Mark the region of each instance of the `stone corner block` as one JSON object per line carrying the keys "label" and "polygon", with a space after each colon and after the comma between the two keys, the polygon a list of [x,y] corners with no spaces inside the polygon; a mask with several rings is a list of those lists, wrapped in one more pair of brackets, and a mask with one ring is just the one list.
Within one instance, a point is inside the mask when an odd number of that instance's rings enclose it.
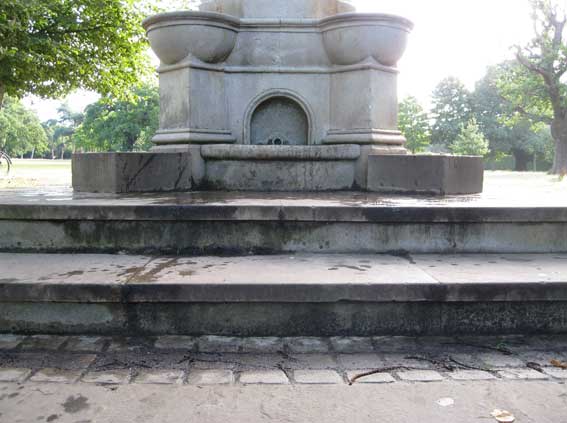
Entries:
{"label": "stone corner block", "polygon": [[126,193],[186,191],[192,189],[191,159],[189,153],[174,153],[134,152],[132,153],[86,153],[73,155],[72,166],[73,189],[77,192],[108,193],[120,194]]}
{"label": "stone corner block", "polygon": [[367,190],[375,192],[391,192],[442,195],[456,195],[480,193],[483,189],[484,171],[483,158],[474,156],[424,155],[373,155],[368,157],[368,167]]}

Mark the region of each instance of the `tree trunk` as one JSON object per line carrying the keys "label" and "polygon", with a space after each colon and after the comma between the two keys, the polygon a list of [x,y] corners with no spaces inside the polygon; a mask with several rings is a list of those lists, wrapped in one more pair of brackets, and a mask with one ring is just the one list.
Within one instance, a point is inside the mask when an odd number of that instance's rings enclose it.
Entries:
{"label": "tree trunk", "polygon": [[515,171],[517,171],[524,172],[528,170],[528,165],[531,159],[531,155],[522,150],[513,149],[512,152],[513,155],[515,160]]}
{"label": "tree trunk", "polygon": [[567,175],[567,136],[562,140],[556,141],[555,155],[554,160],[554,165],[552,171],[553,174],[562,175],[564,176]]}
{"label": "tree trunk", "polygon": [[5,94],[6,89],[5,88],[4,84],[0,82],[0,110],[2,110],[3,102]]}
{"label": "tree trunk", "polygon": [[555,147],[554,164],[551,173],[564,176],[567,175],[567,117],[561,120],[557,119],[552,123],[551,128],[552,135],[555,142]]}

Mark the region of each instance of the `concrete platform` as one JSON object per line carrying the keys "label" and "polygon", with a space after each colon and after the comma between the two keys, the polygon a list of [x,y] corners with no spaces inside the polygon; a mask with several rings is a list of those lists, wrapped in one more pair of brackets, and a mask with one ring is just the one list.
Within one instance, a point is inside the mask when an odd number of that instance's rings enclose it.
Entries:
{"label": "concrete platform", "polygon": [[161,257],[110,255],[69,255],[1,254],[0,305],[0,332],[19,332],[121,334],[208,334],[250,336],[345,335],[421,335],[539,333],[567,333],[567,255],[410,255],[403,257],[383,255],[297,255],[230,257]]}
{"label": "concrete platform", "polygon": [[135,195],[75,194],[69,189],[0,191],[0,250],[12,252],[123,252],[149,254],[194,254],[337,253],[544,253],[567,252],[567,196],[560,190],[548,190],[516,184],[498,184],[490,183],[483,195],[439,197],[353,193],[302,194],[294,193],[240,193],[198,192],[178,194],[141,194]]}

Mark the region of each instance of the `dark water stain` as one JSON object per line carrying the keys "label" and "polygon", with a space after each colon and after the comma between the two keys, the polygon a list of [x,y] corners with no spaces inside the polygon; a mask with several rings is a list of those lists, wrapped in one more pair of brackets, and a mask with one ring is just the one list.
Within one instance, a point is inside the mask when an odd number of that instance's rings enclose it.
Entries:
{"label": "dark water stain", "polygon": [[52,422],[58,419],[59,419],[60,416],[55,414],[48,416],[46,420],[48,422]]}
{"label": "dark water stain", "polygon": [[70,414],[74,414],[89,408],[88,399],[80,394],[76,396],[72,396],[68,397],[66,401],[62,405],[65,412]]}
{"label": "dark water stain", "polygon": [[533,261],[534,260],[520,257],[501,257],[502,260],[510,262],[522,262],[526,263],[533,262]]}
{"label": "dark water stain", "polygon": [[84,273],[84,271],[78,270],[76,271],[72,271],[61,274],[60,274],[57,276],[69,278],[70,277],[83,275]]}
{"label": "dark water stain", "polygon": [[[146,267],[131,268],[134,269],[138,269],[132,275],[128,282],[140,283],[153,282],[158,281],[158,275],[163,271],[171,267],[178,266],[180,258],[176,257],[177,258],[164,259],[165,261],[160,262],[156,264],[151,268],[146,271]],[[125,272],[129,273],[130,269]]]}
{"label": "dark water stain", "polygon": [[350,265],[346,265],[342,264],[337,266],[338,268],[342,268],[359,271],[364,272],[365,272],[368,270],[357,266]]}
{"label": "dark water stain", "polygon": [[189,270],[185,271],[180,271],[179,274],[181,276],[188,277],[186,276],[191,276],[195,274],[195,271]]}
{"label": "dark water stain", "polygon": [[18,282],[18,279],[12,278],[3,278],[5,279],[0,279],[0,283],[13,283]]}

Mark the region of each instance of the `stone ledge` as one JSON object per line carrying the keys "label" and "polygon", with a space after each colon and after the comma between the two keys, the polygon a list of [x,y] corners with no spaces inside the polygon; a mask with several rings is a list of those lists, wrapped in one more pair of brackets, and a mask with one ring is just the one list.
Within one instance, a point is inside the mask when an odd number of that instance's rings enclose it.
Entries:
{"label": "stone ledge", "polygon": [[481,193],[483,189],[484,168],[482,158],[473,156],[423,155],[374,155],[368,157],[368,190],[378,192],[417,193],[424,193],[436,195],[452,195]]}
{"label": "stone ledge", "polygon": [[[54,255],[0,254],[0,266],[5,270],[0,281],[0,297],[3,304],[25,302],[52,303],[163,303],[312,303],[421,303],[501,303],[542,302],[555,303],[567,301],[567,255],[483,255],[443,256],[411,255],[411,262],[400,257],[384,255],[320,255],[164,258],[160,257],[97,255],[95,263],[92,255]],[[30,275],[29,269],[35,265],[40,268]]]}
{"label": "stone ledge", "polygon": [[72,161],[73,187],[76,192],[112,193],[188,191],[192,186],[191,168],[189,154],[185,153],[86,153],[84,154],[75,154]]}
{"label": "stone ledge", "polygon": [[314,146],[277,146],[255,145],[206,145],[201,148],[201,154],[204,159],[217,160],[254,160],[277,161],[281,160],[316,161],[355,160],[359,158],[360,154],[360,146],[356,145]]}

